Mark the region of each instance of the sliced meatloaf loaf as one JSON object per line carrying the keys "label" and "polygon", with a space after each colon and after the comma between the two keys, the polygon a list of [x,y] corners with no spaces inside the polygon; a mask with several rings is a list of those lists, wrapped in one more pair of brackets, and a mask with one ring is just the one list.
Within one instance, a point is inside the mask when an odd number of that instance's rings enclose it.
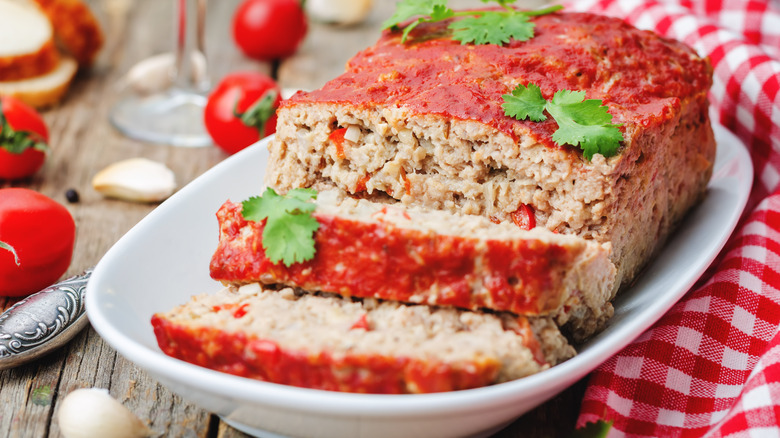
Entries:
{"label": "sliced meatloaf loaf", "polygon": [[220,239],[210,265],[212,279],[234,284],[258,282],[291,286],[306,290],[337,293],[344,296],[367,297],[413,303],[454,306],[473,310],[484,309],[507,311],[526,316],[549,315],[580,339],[596,332],[613,313],[609,301],[616,271],[608,256],[608,251],[599,244],[573,236],[558,235],[543,229],[523,230],[511,224],[496,224],[483,217],[462,215],[441,211],[427,211],[354,199],[331,190],[319,193],[314,216],[320,225],[314,236],[316,252],[312,260],[287,266],[270,261],[263,249],[264,222],[246,221],[242,215],[242,204],[226,202],[217,214],[220,226]]}
{"label": "sliced meatloaf loaf", "polygon": [[[701,198],[712,172],[715,145],[708,115],[707,92],[711,84],[711,66],[686,45],[635,28],[618,19],[589,14],[560,12],[532,18],[536,35],[526,42],[512,41],[503,46],[463,44],[450,38],[447,22],[419,24],[401,44],[401,32],[386,31],[375,45],[361,52],[349,62],[345,73],[314,92],[300,92],[282,104],[265,182],[282,192],[299,187],[338,187],[354,194],[389,196],[406,204],[479,215],[506,222],[517,211],[533,212],[536,225],[612,245],[611,257],[618,269],[616,288],[632,279],[690,207]],[[577,147],[556,145],[551,136],[558,126],[551,116],[541,122],[515,119],[504,115],[502,95],[510,93],[518,84],[537,84],[546,100],[559,90],[584,91],[588,99],[601,99],[624,136],[618,155],[608,157],[598,154],[588,161]]]}
{"label": "sliced meatloaf loaf", "polygon": [[572,356],[574,352],[549,319],[531,320],[506,314],[498,315],[418,305],[406,305],[369,299],[357,301],[336,296],[323,296],[293,291],[290,287],[277,291],[265,290],[255,282],[238,288],[232,287],[213,295],[203,295],[166,313],[154,315],[152,322],[159,345],[166,354],[198,365],[233,374],[271,382],[325,390],[374,393],[420,393],[467,389],[520,378],[538,372]]}

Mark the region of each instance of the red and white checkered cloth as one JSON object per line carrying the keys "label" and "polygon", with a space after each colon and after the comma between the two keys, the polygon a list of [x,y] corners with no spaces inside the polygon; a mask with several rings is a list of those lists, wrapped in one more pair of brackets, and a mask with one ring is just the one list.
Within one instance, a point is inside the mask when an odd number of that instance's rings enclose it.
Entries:
{"label": "red and white checkered cloth", "polygon": [[602,419],[614,421],[611,436],[675,437],[679,436],[780,437],[780,0],[574,0],[567,9],[593,12],[620,17],[638,27],[686,42],[712,61],[715,81],[709,96],[722,124],[734,132],[750,149],[756,177],[748,206],[749,215],[740,225],[706,280],[689,293],[649,330],[591,374],[577,425]]}

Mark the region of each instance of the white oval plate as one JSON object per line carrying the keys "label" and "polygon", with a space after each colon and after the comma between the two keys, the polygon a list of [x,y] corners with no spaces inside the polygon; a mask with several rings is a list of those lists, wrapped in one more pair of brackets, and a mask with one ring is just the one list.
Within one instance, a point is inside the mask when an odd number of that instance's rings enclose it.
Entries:
{"label": "white oval plate", "polygon": [[94,328],[113,348],[181,396],[218,415],[242,431],[259,436],[373,437],[440,437],[484,434],[497,430],[576,382],[643,332],[685,294],[713,260],[733,230],[746,203],[753,179],[750,157],[741,142],[722,127],[715,126],[718,149],[714,175],[705,201],[693,210],[663,250],[632,287],[617,298],[615,315],[605,330],[582,347],[575,358],[536,375],[519,380],[483,388],[445,393],[417,395],[375,395],[340,393],[306,389],[252,380],[209,370],[166,356],[157,346],[150,322],[151,315],[188,301],[191,295],[219,290],[222,286],[209,277],[209,261],[219,239],[215,213],[226,199],[238,201],[260,194],[267,155],[268,138],[225,160],[189,184],[149,214],[111,248],[96,267],[86,293],[87,314]]}

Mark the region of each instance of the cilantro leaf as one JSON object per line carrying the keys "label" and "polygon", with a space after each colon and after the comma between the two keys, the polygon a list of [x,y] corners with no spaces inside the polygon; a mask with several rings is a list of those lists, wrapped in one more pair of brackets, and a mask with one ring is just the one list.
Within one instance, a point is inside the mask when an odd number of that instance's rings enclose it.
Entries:
{"label": "cilantro leaf", "polygon": [[[382,24],[382,29],[387,29],[395,27],[399,24],[408,20],[416,16],[431,16],[435,14],[442,14],[441,8],[446,9],[446,0],[404,0],[396,4],[396,10],[393,15]],[[419,21],[413,25],[419,24]]]}
{"label": "cilantro leaf", "polygon": [[3,249],[8,251],[11,252],[14,257],[15,264],[18,266],[20,265],[20,262],[17,254],[15,250],[11,245],[6,243],[7,242],[0,241],[0,249]]}
{"label": "cilantro leaf", "polygon": [[537,122],[546,120],[547,117],[543,113],[547,102],[542,96],[540,88],[533,83],[529,83],[527,87],[520,84],[513,90],[511,95],[503,95],[504,102],[502,105],[506,115],[521,120],[528,118],[533,121]]}
{"label": "cilantro leaf", "polygon": [[483,44],[491,44],[502,45],[508,43],[512,39],[520,41],[526,41],[534,36],[534,23],[530,22],[528,16],[521,13],[512,13],[492,11],[486,11],[482,15],[474,17],[467,17],[450,24],[449,28],[453,30],[453,39],[460,41],[464,44],[473,43],[478,45]]}
{"label": "cilantro leaf", "polygon": [[596,422],[592,422],[586,423],[583,427],[577,428],[571,436],[571,438],[606,438],[613,424],[613,421],[607,421],[599,420]]}
{"label": "cilantro leaf", "polygon": [[521,120],[546,121],[543,111],[547,111],[558,124],[558,129],[552,134],[552,140],[559,145],[568,144],[582,148],[585,159],[591,160],[596,153],[609,157],[616,155],[620,145],[624,138],[619,129],[620,124],[612,124],[612,116],[601,100],[595,99],[585,99],[585,91],[558,90],[551,101],[546,101],[541,94],[540,88],[530,82],[527,87],[520,84],[508,95],[503,95],[504,103],[502,107],[506,115]]}
{"label": "cilantro leaf", "polygon": [[383,29],[390,29],[397,30],[402,22],[410,20],[414,17],[419,17],[405,25],[402,35],[401,42],[406,42],[410,31],[421,23],[443,21],[453,17],[467,17],[452,23],[448,26],[453,32],[453,38],[463,44],[493,44],[502,45],[508,43],[512,39],[520,41],[526,41],[534,36],[534,23],[530,22],[529,17],[552,13],[563,8],[559,5],[554,5],[546,8],[530,11],[517,10],[509,6],[517,0],[480,0],[484,3],[496,2],[505,10],[501,11],[454,11],[448,7],[445,0],[402,0],[397,4],[395,13],[382,24]]}
{"label": "cilantro leaf", "polygon": [[624,139],[617,125],[612,124],[612,116],[607,112],[608,108],[602,104],[602,100],[592,99],[584,100],[585,91],[573,92],[566,90],[556,92],[552,101],[545,107],[560,126],[551,138],[558,144],[579,145],[586,159],[591,160],[595,153],[600,153],[607,158],[616,154],[620,143]]}
{"label": "cilantro leaf", "polygon": [[316,199],[316,191],[309,189],[293,189],[283,196],[278,195],[272,188],[267,188],[261,197],[252,197],[242,203],[242,214],[245,220],[258,222],[267,220],[263,231],[263,247],[268,258],[274,263],[281,261],[286,266],[312,259],[315,253],[315,243],[313,237],[314,232],[319,228],[319,223],[311,214],[317,206],[309,200]]}

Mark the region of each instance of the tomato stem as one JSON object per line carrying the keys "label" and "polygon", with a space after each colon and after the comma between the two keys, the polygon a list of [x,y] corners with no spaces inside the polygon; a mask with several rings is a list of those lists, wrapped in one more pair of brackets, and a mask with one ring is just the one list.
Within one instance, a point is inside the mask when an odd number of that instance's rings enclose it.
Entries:
{"label": "tomato stem", "polygon": [[4,113],[2,106],[2,99],[0,99],[0,148],[4,149],[10,153],[17,154],[22,154],[27,148],[32,148],[48,154],[49,150],[48,146],[42,140],[38,134],[28,131],[16,131],[10,125]]}
{"label": "tomato stem", "polygon": [[4,249],[12,253],[14,257],[15,263],[18,266],[20,266],[20,263],[18,255],[15,250],[11,245],[6,243],[7,242],[0,241],[0,249]]}
{"label": "tomato stem", "polygon": [[265,125],[275,112],[274,103],[279,95],[276,90],[270,89],[258,99],[243,113],[238,113],[238,101],[234,107],[233,113],[236,118],[240,119],[245,126],[254,127],[259,131],[261,138],[264,137]]}

